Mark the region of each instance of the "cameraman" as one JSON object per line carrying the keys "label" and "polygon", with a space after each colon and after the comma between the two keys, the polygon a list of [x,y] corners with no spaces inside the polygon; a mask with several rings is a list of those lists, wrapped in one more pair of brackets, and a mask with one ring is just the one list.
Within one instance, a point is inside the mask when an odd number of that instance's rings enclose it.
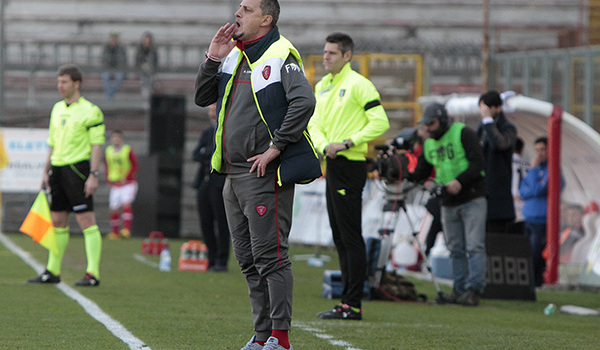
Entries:
{"label": "cameraman", "polygon": [[451,255],[454,279],[453,290],[443,301],[468,306],[477,306],[485,285],[486,260],[485,245],[486,212],[487,206],[484,177],[484,158],[476,132],[462,123],[451,123],[444,106],[438,103],[431,103],[424,111],[420,122],[431,137],[425,141],[423,151],[419,158],[415,171],[408,176],[408,180],[414,182],[427,179],[435,167],[436,181],[444,185],[442,193],[442,223]]}

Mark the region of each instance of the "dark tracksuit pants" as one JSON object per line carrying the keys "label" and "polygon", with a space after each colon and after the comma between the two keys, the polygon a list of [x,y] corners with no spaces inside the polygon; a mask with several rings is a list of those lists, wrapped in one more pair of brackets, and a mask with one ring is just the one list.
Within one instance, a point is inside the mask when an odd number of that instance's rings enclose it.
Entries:
{"label": "dark tracksuit pants", "polygon": [[326,189],[327,207],[335,245],[338,253],[342,276],[343,288],[341,302],[360,309],[367,267],[366,258],[366,249],[362,233],[362,192],[367,179],[366,161],[351,161],[339,155],[336,159],[327,158]]}
{"label": "dark tracksuit pants", "polygon": [[[197,192],[197,205],[203,237],[208,249],[209,268],[216,266],[227,266],[230,248],[230,237],[222,194],[225,180],[225,176],[219,174],[213,173],[201,182]],[[218,228],[218,234],[215,228],[215,220]]]}
{"label": "dark tracksuit pants", "polygon": [[280,187],[276,185],[276,172],[268,172],[265,176],[257,178],[255,173],[227,175],[223,195],[234,253],[248,286],[256,335],[258,340],[267,340],[273,330],[289,330],[291,326],[292,308],[293,278],[288,251],[288,238],[291,227],[294,192],[294,185]]}

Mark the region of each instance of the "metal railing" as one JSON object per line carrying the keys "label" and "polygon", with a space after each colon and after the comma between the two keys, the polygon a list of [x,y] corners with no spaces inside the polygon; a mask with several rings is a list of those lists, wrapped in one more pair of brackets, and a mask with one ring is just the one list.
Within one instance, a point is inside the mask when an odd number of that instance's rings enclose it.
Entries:
{"label": "metal railing", "polygon": [[[415,54],[388,54],[366,53],[353,56],[353,67],[362,75],[370,79],[380,92],[382,105],[388,110],[408,110],[413,120],[420,115],[420,106],[417,100],[423,93],[423,59],[421,55]],[[310,55],[305,59],[306,73],[309,82],[313,85],[326,74],[323,67],[321,55]]]}
{"label": "metal railing", "polygon": [[[93,42],[80,40],[58,41],[6,41],[5,66],[6,71],[17,70],[31,71],[32,70],[53,71],[60,65],[66,63],[74,63],[80,65],[85,71],[101,71],[101,61],[102,53],[105,42]],[[157,48],[159,56],[159,72],[196,72],[199,62],[204,59],[204,50],[196,44],[174,42],[158,43]],[[124,43],[129,66],[133,68],[138,43]]]}
{"label": "metal railing", "polygon": [[[420,95],[426,95],[431,91],[447,91],[462,84],[466,86],[476,85],[479,80],[479,66],[481,59],[477,50],[472,45],[465,43],[461,49],[441,45],[434,50],[431,45],[395,47],[402,52],[393,54],[373,53],[356,54],[354,59],[354,63],[364,76],[376,75],[374,83],[382,92],[382,100],[386,109],[392,110],[390,117],[410,123],[415,121],[420,115],[420,107],[416,101]],[[72,40],[8,40],[5,44],[5,74],[10,77],[19,76],[29,84],[26,106],[35,106],[39,93],[48,87],[47,79],[39,78],[52,76],[59,65],[66,63],[77,63],[86,74],[98,74],[102,71],[101,56],[106,41],[97,39],[93,40],[76,39]],[[193,84],[199,65],[204,59],[205,46],[195,43],[171,41],[165,42],[156,41],[159,58],[158,76],[180,85]],[[309,54],[321,49],[309,48],[301,49],[307,65],[307,75],[314,74],[316,67],[321,67],[321,56]],[[122,42],[125,47],[129,66],[127,73],[135,73],[134,61],[138,42]],[[131,100],[132,108],[140,104]],[[379,50],[370,52],[386,52],[379,46]]]}
{"label": "metal railing", "polygon": [[600,130],[600,104],[595,101],[600,101],[600,46],[589,46],[577,48],[533,51],[528,52],[506,53],[492,55],[491,60],[490,85],[500,90],[512,90],[518,93],[555,104],[579,118],[598,131]]}

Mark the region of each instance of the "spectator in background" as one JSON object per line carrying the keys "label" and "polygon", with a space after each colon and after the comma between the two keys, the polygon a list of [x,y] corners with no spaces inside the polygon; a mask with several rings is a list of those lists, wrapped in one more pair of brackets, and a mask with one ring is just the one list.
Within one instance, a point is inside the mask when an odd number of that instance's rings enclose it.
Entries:
{"label": "spectator in background", "polygon": [[[119,129],[112,132],[110,140],[111,144],[105,149],[105,164],[106,178],[110,188],[109,198],[110,222],[112,231],[108,236],[109,239],[117,239],[121,237],[129,238],[133,215],[131,206],[137,193],[138,185],[136,179],[136,174],[138,167],[137,157],[130,145],[124,143],[123,134]],[[122,229],[120,229],[122,222]]]}
{"label": "spectator in background", "polygon": [[[576,242],[570,256],[570,263],[579,264],[585,264],[588,260],[590,250],[593,250],[593,244],[598,233],[598,228],[599,206],[597,202],[593,200],[585,208],[585,213],[582,219],[582,223],[584,235],[581,239]],[[591,265],[587,266],[591,268]]]}
{"label": "spectator in background", "polygon": [[567,263],[571,261],[571,254],[576,243],[584,237],[583,223],[582,219],[584,215],[584,207],[578,204],[570,204],[567,209],[567,215],[568,227],[560,233],[560,254],[559,263]]}
{"label": "spectator in background", "polygon": [[119,43],[120,33],[116,29],[110,32],[109,42],[104,47],[102,57],[102,63],[103,71],[101,75],[106,95],[108,101],[113,101],[115,94],[119,88],[125,76],[125,72],[127,68],[127,61],[126,52],[124,46]]}
{"label": "spectator in background", "polygon": [[[534,147],[536,153],[532,163],[532,167],[522,181],[519,189],[521,197],[524,201],[523,212],[525,219],[525,230],[531,244],[531,250],[534,274],[535,285],[539,287],[544,283],[543,275],[546,268],[546,263],[542,254],[546,244],[547,212],[547,191],[548,187],[547,146],[548,141],[546,137],[541,137],[535,140]],[[561,184],[564,183],[561,176]]]}
{"label": "spectator in background", "polygon": [[[209,270],[216,272],[226,272],[230,248],[230,235],[225,210],[223,198],[223,191],[225,180],[225,175],[214,172],[211,172],[211,158],[215,147],[214,140],[214,136],[217,126],[216,104],[213,104],[208,107],[208,114],[210,121],[210,126],[203,131],[198,143],[193,152],[193,160],[199,163],[198,170],[192,186],[197,189],[197,206],[203,238],[208,249]],[[215,232],[215,220],[219,230]]]}
{"label": "spectator in background", "polygon": [[154,44],[152,32],[144,32],[137,49],[135,63],[135,68],[139,71],[141,80],[141,96],[146,99],[150,97],[153,90],[155,73],[156,73],[158,65],[158,55],[157,50]]}
{"label": "spectator in background", "polygon": [[517,130],[514,124],[507,119],[502,110],[502,100],[498,91],[490,90],[480,96],[479,101],[479,109],[481,118],[481,123],[477,131],[483,150],[485,158],[486,188],[488,194],[487,227],[487,232],[498,233],[511,232],[513,223],[515,219],[515,211],[511,189],[512,181],[512,156],[517,134]]}
{"label": "spectator in background", "polygon": [[528,162],[522,158],[524,146],[523,140],[519,137],[517,137],[514,151],[512,157],[512,192],[515,210],[516,222],[520,223],[524,221],[524,218],[522,213],[523,201],[520,196],[519,189],[520,184],[522,180],[526,175],[530,167]]}

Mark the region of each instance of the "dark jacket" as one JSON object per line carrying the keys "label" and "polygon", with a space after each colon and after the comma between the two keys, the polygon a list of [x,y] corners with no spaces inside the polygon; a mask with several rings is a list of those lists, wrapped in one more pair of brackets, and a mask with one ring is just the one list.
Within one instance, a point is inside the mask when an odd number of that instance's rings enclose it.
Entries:
{"label": "dark jacket", "polygon": [[214,151],[214,133],[216,125],[212,125],[203,131],[196,147],[193,152],[193,160],[199,163],[197,172],[192,184],[192,188],[199,188],[202,183],[211,180],[217,182],[219,186],[223,186],[225,178],[223,175],[216,173],[211,173],[211,167],[210,163],[212,154]]}
{"label": "dark jacket", "polygon": [[146,47],[142,45],[139,45],[136,53],[135,64],[136,69],[146,73],[152,73],[156,72],[158,65],[158,55],[157,50],[155,46]]}
{"label": "dark jacket", "polygon": [[485,159],[486,187],[488,198],[488,204],[487,219],[515,220],[515,212],[511,186],[512,186],[512,156],[517,136],[517,130],[514,124],[507,119],[502,111],[500,114],[494,123],[486,124],[480,124],[477,133],[480,139]]}
{"label": "dark jacket", "polygon": [[116,72],[123,71],[127,69],[127,61],[126,52],[124,46],[120,44],[113,46],[108,42],[104,47],[102,57],[102,61],[103,69],[107,71]]}

